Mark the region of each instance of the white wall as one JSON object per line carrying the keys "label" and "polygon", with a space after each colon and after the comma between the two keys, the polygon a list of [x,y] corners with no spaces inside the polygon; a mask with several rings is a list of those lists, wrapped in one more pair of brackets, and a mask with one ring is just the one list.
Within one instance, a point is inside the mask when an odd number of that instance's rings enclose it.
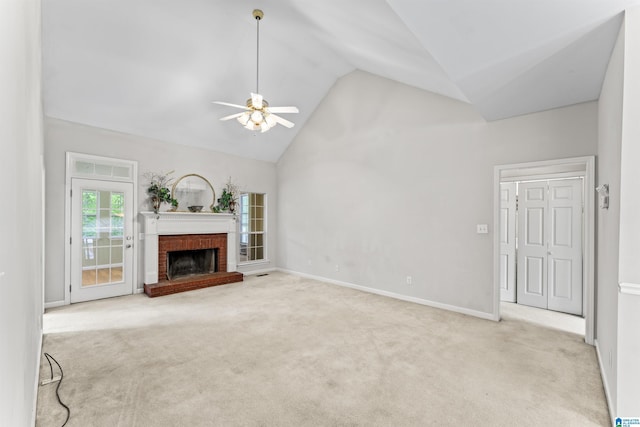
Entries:
{"label": "white wall", "polygon": [[[597,142],[597,103],[590,103],[488,123],[469,105],[356,70],[337,82],[278,163],[279,213],[278,220],[279,234],[278,245],[279,267],[487,314],[493,312],[492,251],[492,234],[476,235],[476,224],[492,224],[493,166],[502,164],[591,155],[595,155]],[[413,285],[406,285],[406,276],[412,276]]]}
{"label": "white wall", "polygon": [[617,361],[618,267],[620,196],[620,158],[622,127],[624,44],[624,24],[623,24],[608,66],[601,92],[598,107],[598,127],[599,137],[598,142],[597,185],[609,184],[610,194],[609,209],[597,209],[597,292],[596,339],[603,369],[602,374],[612,410],[616,407],[617,397]]}
{"label": "white wall", "polygon": [[638,115],[640,108],[640,7],[625,12],[624,37],[624,77],[623,116],[620,175],[620,220],[619,273],[618,280],[623,285],[618,294],[618,367],[617,416],[640,417],[640,339],[640,261],[640,167],[640,121]]}
{"label": "white wall", "polygon": [[40,85],[40,0],[5,0],[0,2],[0,175],[3,205],[0,226],[0,336],[0,426],[26,426],[34,424],[36,385],[38,376],[42,327],[42,220],[43,216],[42,195],[42,115]]}
{"label": "white wall", "polygon": [[[47,208],[46,231],[46,274],[45,301],[49,303],[64,301],[64,253],[65,153],[69,151],[138,161],[139,179],[138,192],[140,212],[151,210],[146,194],[147,181],[141,175],[148,171],[176,171],[171,175],[177,178],[188,173],[197,173],[208,179],[215,188],[216,198],[220,196],[225,183],[230,176],[243,190],[268,194],[268,234],[269,262],[248,267],[239,267],[239,271],[246,272],[253,270],[272,268],[276,265],[276,243],[277,231],[275,222],[277,201],[276,169],[273,163],[236,157],[231,155],[129,135],[50,118],[45,119],[45,144]],[[143,269],[139,268],[138,287],[143,288]],[[140,258],[142,245],[138,245]],[[163,210],[169,207],[163,204]]]}
{"label": "white wall", "polygon": [[640,267],[638,261],[640,257],[640,195],[638,191],[640,155],[640,123],[637,114],[640,108],[640,9],[625,11],[625,18],[608,66],[599,101],[598,184],[610,184],[610,205],[608,210],[599,209],[597,237],[598,242],[597,319],[596,336],[604,383],[608,398],[612,417],[637,417],[640,413],[640,367],[638,356],[640,349]]}

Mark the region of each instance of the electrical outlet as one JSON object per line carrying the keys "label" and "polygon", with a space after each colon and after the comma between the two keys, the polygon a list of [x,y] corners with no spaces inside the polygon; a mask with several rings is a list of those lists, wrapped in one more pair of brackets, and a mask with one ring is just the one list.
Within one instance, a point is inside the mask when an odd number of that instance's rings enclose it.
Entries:
{"label": "electrical outlet", "polygon": [[412,276],[407,276],[406,279],[406,284],[408,285],[412,285]]}
{"label": "electrical outlet", "polygon": [[335,267],[336,272],[339,272],[340,271],[340,267],[337,263]]}
{"label": "electrical outlet", "polygon": [[477,224],[477,234],[488,234],[488,224]]}

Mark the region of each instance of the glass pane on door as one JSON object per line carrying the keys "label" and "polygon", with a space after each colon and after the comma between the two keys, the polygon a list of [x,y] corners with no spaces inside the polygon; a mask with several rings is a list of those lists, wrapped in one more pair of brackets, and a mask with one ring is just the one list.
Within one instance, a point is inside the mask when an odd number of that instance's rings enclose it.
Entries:
{"label": "glass pane on door", "polygon": [[86,189],[82,189],[82,287],[104,285],[123,282],[124,253],[125,244],[124,237],[124,192],[118,192]]}

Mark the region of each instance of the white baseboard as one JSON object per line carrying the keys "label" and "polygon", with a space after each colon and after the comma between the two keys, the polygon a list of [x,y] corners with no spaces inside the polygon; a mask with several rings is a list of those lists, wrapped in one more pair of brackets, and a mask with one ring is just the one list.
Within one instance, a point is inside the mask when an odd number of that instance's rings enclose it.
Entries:
{"label": "white baseboard", "polygon": [[39,379],[41,356],[42,352],[43,340],[43,331],[41,327],[40,329],[38,350],[36,358],[36,364],[34,390],[33,404],[32,411],[32,420],[31,425],[34,426],[36,425],[37,413],[37,404],[39,383]]}
{"label": "white baseboard", "polygon": [[594,341],[598,363],[600,371],[607,404],[612,423],[611,425],[615,425],[614,418],[615,420],[615,412],[611,401],[609,384],[606,376],[606,372],[604,368],[604,361],[601,354],[599,344],[597,338]]}
{"label": "white baseboard", "polygon": [[58,307],[66,305],[66,304],[64,300],[61,300],[59,301],[45,302],[44,307],[45,309]]}
{"label": "white baseboard", "polygon": [[276,268],[279,271],[327,283],[350,288],[362,291],[410,302],[472,316],[491,321],[495,320],[493,313],[487,313],[456,306],[404,295],[396,293],[337,280],[280,268]]}
{"label": "white baseboard", "polygon": [[238,271],[245,275],[252,275],[263,274],[273,272],[277,270],[275,267],[271,267],[269,268],[257,270],[245,271],[247,272]]}
{"label": "white baseboard", "polygon": [[[44,307],[45,309],[58,307],[62,306],[67,305],[65,301],[61,300],[59,301],[45,302]],[[133,293],[134,294],[139,294],[144,292],[144,288],[136,288]]]}

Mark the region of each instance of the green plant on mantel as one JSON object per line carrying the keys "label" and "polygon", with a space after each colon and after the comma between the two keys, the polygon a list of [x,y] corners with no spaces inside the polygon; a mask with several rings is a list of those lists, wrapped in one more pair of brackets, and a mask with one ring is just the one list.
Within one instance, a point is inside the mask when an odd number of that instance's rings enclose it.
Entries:
{"label": "green plant on mantel", "polygon": [[178,201],[172,197],[169,187],[173,180],[170,176],[174,171],[170,171],[168,172],[161,172],[157,173],[153,172],[147,172],[143,175],[148,181],[147,193],[150,197],[152,203],[153,211],[157,214],[161,204],[164,203],[170,203],[174,208],[178,206]]}
{"label": "green plant on mantel", "polygon": [[237,198],[239,193],[239,187],[233,183],[231,177],[229,177],[222,192],[221,196],[217,199],[218,205],[214,208],[214,212],[229,212],[233,213],[237,202]]}

